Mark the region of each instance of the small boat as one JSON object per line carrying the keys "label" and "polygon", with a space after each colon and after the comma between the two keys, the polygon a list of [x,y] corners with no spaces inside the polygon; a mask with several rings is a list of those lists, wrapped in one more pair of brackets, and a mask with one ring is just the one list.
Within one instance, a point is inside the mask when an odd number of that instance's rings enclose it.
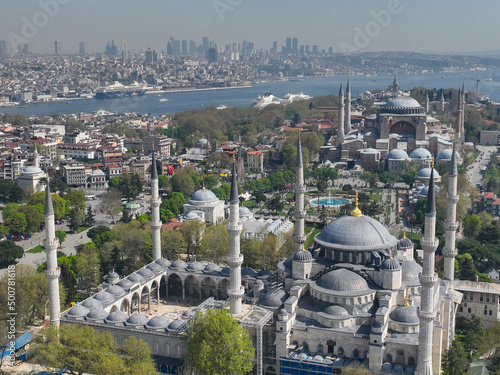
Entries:
{"label": "small boat", "polygon": [[162,98],[157,101],[161,102],[165,102],[169,100],[166,98]]}

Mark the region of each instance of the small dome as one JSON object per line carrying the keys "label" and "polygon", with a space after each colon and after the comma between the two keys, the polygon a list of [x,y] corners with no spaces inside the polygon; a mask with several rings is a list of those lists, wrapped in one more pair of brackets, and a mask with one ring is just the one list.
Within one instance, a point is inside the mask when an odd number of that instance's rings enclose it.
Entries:
{"label": "small dome", "polygon": [[[423,168],[417,173],[416,177],[419,178],[425,178],[430,179],[431,172],[431,168]],[[434,168],[434,177],[435,179],[441,177],[438,172]]]}
{"label": "small dome", "polygon": [[200,216],[198,215],[194,212],[190,212],[186,215],[186,219],[189,220],[193,220],[197,219],[196,220],[200,219]]}
{"label": "small dome", "polygon": [[277,290],[269,292],[263,295],[260,299],[259,304],[265,307],[267,307],[275,309],[281,307],[285,301],[288,297],[284,290],[280,289],[277,289]]}
{"label": "small dome", "polygon": [[146,279],[154,277],[154,276],[153,272],[146,268],[143,268],[136,272],[140,275]]}
{"label": "small dome", "polygon": [[198,262],[193,262],[189,263],[186,269],[188,271],[194,272],[197,271],[203,270],[205,267],[202,263]]}
{"label": "small dome", "polygon": [[[429,186],[426,186],[420,190],[418,194],[419,197],[427,197],[429,188]],[[434,186],[434,190],[436,194],[440,191],[440,190],[439,186],[435,185]]]}
{"label": "small dome", "polygon": [[190,318],[193,314],[194,316],[194,311],[190,310],[186,310],[182,313],[182,317],[186,319]]}
{"label": "small dome", "polygon": [[185,320],[181,319],[177,319],[177,320],[172,321],[168,326],[167,330],[171,332],[180,330],[184,327],[187,322]]}
{"label": "small dome", "polygon": [[155,316],[148,321],[146,325],[146,328],[151,329],[162,329],[166,328],[169,324],[169,321],[163,317],[159,316]]}
{"label": "small dome", "polygon": [[156,263],[152,263],[147,266],[147,269],[156,274],[158,274],[164,272],[164,271],[163,267]]}
{"label": "small dome", "polygon": [[136,326],[145,325],[149,320],[146,316],[141,314],[136,313],[132,315],[127,319],[126,324],[128,326]]}
{"label": "small dome", "polygon": [[250,210],[246,207],[243,206],[239,208],[239,214],[240,218],[242,216],[251,216],[252,214]]}
{"label": "small dome", "polygon": [[125,290],[129,290],[132,285],[134,285],[134,283],[128,279],[122,279],[116,284]]}
{"label": "small dome", "polygon": [[170,266],[171,269],[185,269],[187,266],[187,264],[183,261],[179,259],[179,260],[174,261]]}
{"label": "small dome", "polygon": [[27,167],[23,170],[24,175],[25,174],[31,174],[44,173],[39,167],[31,166]]}
{"label": "small dome", "polygon": [[68,317],[74,318],[78,318],[86,316],[90,311],[87,307],[83,306],[84,305],[77,304],[71,308],[67,314]]}
{"label": "small dome", "polygon": [[388,153],[386,158],[389,159],[407,159],[409,158],[407,153],[404,150],[395,148],[396,149],[393,149]]}
{"label": "small dome", "polygon": [[133,282],[134,283],[144,283],[145,281],[144,277],[137,273],[133,273],[135,274],[130,275],[127,279]]}
{"label": "small dome", "polygon": [[273,275],[273,272],[269,270],[265,269],[263,269],[259,271],[256,275],[258,277],[269,276]]}
{"label": "small dome", "polygon": [[193,194],[190,199],[190,203],[198,203],[205,202],[203,203],[215,202],[219,201],[219,200],[212,191],[205,189],[200,189]]}
{"label": "small dome", "polygon": [[156,260],[156,263],[164,268],[170,267],[171,263],[172,264],[169,260],[163,258],[159,258],[161,259]]}
{"label": "small dome", "polygon": [[245,267],[241,269],[241,274],[242,276],[246,276],[255,277],[257,273],[256,272],[253,268],[247,267]]}
{"label": "small dome", "polygon": [[119,286],[117,285],[112,285],[106,289],[106,291],[116,297],[122,296],[122,295],[126,294],[125,290]]}
{"label": "small dome", "polygon": [[438,154],[437,160],[447,161],[451,161],[452,156],[453,152],[453,150],[451,149],[446,149],[442,151]]}
{"label": "small dome", "polygon": [[203,145],[207,144],[208,142],[208,140],[204,138],[200,138],[197,142],[198,144]]}
{"label": "small dome", "polygon": [[288,315],[288,313],[286,309],[283,308],[279,310],[279,314],[282,315]]}
{"label": "small dome", "polygon": [[86,319],[89,320],[104,320],[109,315],[108,312],[102,309],[93,309],[89,311],[90,312],[86,315]]}
{"label": "small dome", "polygon": [[115,272],[110,272],[108,275],[108,283],[111,279],[116,280],[114,279],[119,279],[119,275]]}
{"label": "small dome", "polygon": [[380,268],[382,270],[389,270],[393,271],[402,269],[401,268],[400,265],[398,261],[394,259],[388,258],[383,261]]}
{"label": "small dome", "polygon": [[222,270],[220,266],[219,266],[215,264],[211,263],[207,265],[206,265],[204,269],[203,270],[204,273],[214,273],[219,272]]}
{"label": "small dome", "polygon": [[100,301],[95,299],[96,298],[90,298],[81,303],[81,305],[89,309],[100,309],[104,306],[103,305]]}
{"label": "small dome", "polygon": [[351,294],[355,295],[366,294],[371,291],[365,279],[359,275],[353,272],[343,268],[340,268],[329,272],[321,276],[317,282],[317,285],[321,287],[340,294]]}
{"label": "small dome", "polygon": [[297,251],[294,255],[293,261],[305,262],[309,262],[313,260],[313,258],[311,254],[308,250],[300,250],[302,251]]}
{"label": "small dome", "polygon": [[116,311],[112,312],[106,317],[105,322],[110,323],[121,323],[125,322],[128,318],[127,314],[121,311]]}
{"label": "small dome", "polygon": [[397,246],[398,250],[413,248],[413,244],[411,240],[405,237],[403,237],[398,241],[398,245]]}
{"label": "small dome", "polygon": [[104,304],[110,303],[114,301],[115,297],[111,294],[106,291],[103,290],[99,292],[93,297],[97,300],[103,303]]}
{"label": "small dome", "polygon": [[418,148],[411,152],[410,157],[412,159],[432,159],[432,155],[427,149],[423,148]]}
{"label": "small dome", "polygon": [[334,319],[346,319],[350,318],[350,316],[346,309],[340,306],[336,305],[333,305],[326,308],[321,312],[329,317],[327,318]]}
{"label": "small dome", "polygon": [[414,261],[404,261],[402,264],[402,283],[406,286],[416,286],[420,285],[419,275],[422,271],[422,267]]}
{"label": "small dome", "polygon": [[419,324],[419,318],[417,314],[417,310],[416,306],[400,306],[396,307],[390,315],[391,320],[398,323],[416,325],[414,324]]}

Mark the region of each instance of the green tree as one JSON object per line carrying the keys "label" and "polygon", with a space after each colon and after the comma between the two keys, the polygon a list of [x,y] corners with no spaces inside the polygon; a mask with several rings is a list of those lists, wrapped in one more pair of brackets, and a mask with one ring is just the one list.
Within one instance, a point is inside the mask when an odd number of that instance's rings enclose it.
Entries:
{"label": "green tree", "polygon": [[22,247],[17,245],[12,241],[6,240],[0,242],[0,269],[16,263],[16,259],[22,258],[24,254],[24,251]]}
{"label": "green tree", "polygon": [[86,204],[86,200],[84,192],[81,190],[70,190],[64,197],[65,200],[69,201],[71,207],[76,208],[82,209],[85,208]]}
{"label": "green tree", "polygon": [[77,279],[78,288],[90,292],[91,288],[97,286],[100,280],[100,262],[99,258],[95,249],[89,246],[84,246],[76,256],[74,268]]}
{"label": "green tree", "polygon": [[22,213],[13,213],[4,223],[5,226],[9,232],[9,233],[13,235],[22,233],[24,232],[26,228],[28,223],[27,224],[26,216]]}
{"label": "green tree", "polygon": [[59,328],[49,327],[42,330],[36,339],[37,345],[33,361],[46,366],[52,371],[66,369],[77,375],[86,373],[105,374],[118,374],[148,375],[157,374],[149,347],[144,341],[130,336],[123,347],[114,345],[113,336],[109,333],[100,333],[91,327],[80,325],[63,325]]}
{"label": "green tree", "polygon": [[22,189],[18,185],[11,181],[6,179],[0,179],[0,199],[9,202],[18,202],[22,199],[24,194]]}
{"label": "green tree", "polygon": [[[67,215],[69,211],[69,202],[65,200],[55,193],[51,194],[52,200],[55,217],[57,220],[61,219]],[[36,192],[30,196],[28,203],[30,205],[35,206],[39,204],[45,207],[45,192]]]}
{"label": "green tree", "polygon": [[217,264],[225,261],[227,256],[229,253],[229,235],[224,225],[212,225],[206,229],[203,235],[198,253],[199,257],[199,260],[205,260]]}
{"label": "green tree", "polygon": [[186,167],[177,169],[171,179],[172,187],[172,191],[182,193],[184,197],[190,197],[194,192],[197,187],[195,183],[195,177],[199,177],[198,171],[191,167]]}
{"label": "green tree", "polygon": [[209,309],[204,313],[200,311],[195,314],[194,318],[187,329],[185,338],[188,348],[188,352],[184,358],[186,366],[196,370],[206,375],[246,374],[252,370],[252,361],[254,357],[254,349],[247,331],[236,322],[228,309],[223,309],[213,310]]}
{"label": "green tree", "polygon": [[458,257],[459,263],[459,279],[462,280],[466,280],[475,281],[476,279],[477,271],[475,266],[471,255],[467,253],[462,256],[463,257]]}
{"label": "green tree", "polygon": [[449,349],[443,354],[442,363],[443,373],[446,375],[461,375],[466,374],[469,368],[469,362],[464,348],[461,342],[457,339],[455,339]]}
{"label": "green tree", "polygon": [[109,191],[101,195],[101,210],[105,213],[111,216],[113,223],[115,223],[115,218],[118,213],[122,211],[121,194],[118,190],[114,189],[110,189]]}
{"label": "green tree", "polygon": [[94,212],[91,206],[89,205],[86,213],[84,223],[85,225],[90,227],[94,225],[95,221],[94,216],[95,218]]}
{"label": "green tree", "polygon": [[255,200],[258,205],[260,202],[264,202],[264,204],[267,200],[267,198],[265,194],[261,191],[256,191],[254,195],[255,195]]}
{"label": "green tree", "polygon": [[184,223],[180,230],[187,245],[187,251],[188,255],[197,254],[201,243],[202,236],[204,231],[205,225],[204,223],[198,220],[192,220]]}
{"label": "green tree", "polygon": [[24,214],[27,224],[25,230],[26,233],[31,234],[39,231],[41,225],[44,221],[44,217],[39,211],[36,207],[28,205],[18,206],[17,212]]}
{"label": "green tree", "polygon": [[67,236],[65,232],[61,230],[56,230],[55,232],[55,236],[59,242],[60,248],[62,245],[62,244],[65,240]]}
{"label": "green tree", "polygon": [[78,210],[72,209],[69,214],[69,229],[73,231],[74,232],[76,232],[80,226],[82,226],[85,220],[85,212],[82,210]]}
{"label": "green tree", "polygon": [[269,200],[267,204],[267,208],[271,211],[278,212],[283,209],[284,205],[283,201],[281,200],[281,196],[278,194],[277,194]]}
{"label": "green tree", "polygon": [[167,191],[170,191],[171,189],[171,185],[169,177],[168,177],[164,175],[158,175],[158,183],[159,189],[163,189]]}
{"label": "green tree", "polygon": [[[175,216],[179,216],[182,212],[183,206],[186,202],[186,201],[182,193],[178,192],[172,192],[167,198],[163,200],[160,206],[160,216],[163,222],[167,222],[170,218],[163,220],[166,216],[168,210]],[[170,216],[169,213],[167,216]]]}
{"label": "green tree", "polygon": [[412,189],[416,179],[417,171],[415,170],[407,170],[409,171],[405,171],[401,176],[404,183],[409,186],[410,189]]}
{"label": "green tree", "polygon": [[470,239],[476,237],[479,233],[481,229],[481,222],[478,216],[476,215],[469,215],[464,218],[463,223],[463,232],[466,237]]}
{"label": "green tree", "polygon": [[161,231],[161,241],[162,247],[161,249],[162,257],[166,259],[176,259],[181,254],[186,252],[187,246],[185,239],[180,231],[171,229]]}

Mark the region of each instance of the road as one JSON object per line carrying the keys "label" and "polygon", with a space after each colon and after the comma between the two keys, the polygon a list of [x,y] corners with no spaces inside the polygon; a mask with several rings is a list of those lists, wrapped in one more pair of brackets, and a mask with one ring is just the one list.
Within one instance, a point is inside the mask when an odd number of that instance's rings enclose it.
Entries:
{"label": "road", "polygon": [[483,177],[481,173],[481,167],[487,166],[490,160],[492,154],[496,154],[497,150],[497,146],[483,146],[479,145],[475,147],[482,153],[472,164],[467,171],[467,177],[469,182],[473,187],[477,187],[477,184],[483,184]]}

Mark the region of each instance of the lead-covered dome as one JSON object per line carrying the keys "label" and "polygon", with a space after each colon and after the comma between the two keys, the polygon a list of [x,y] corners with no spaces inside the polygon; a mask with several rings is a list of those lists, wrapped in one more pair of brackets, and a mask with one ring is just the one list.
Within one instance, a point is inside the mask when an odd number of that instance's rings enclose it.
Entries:
{"label": "lead-covered dome", "polygon": [[418,148],[416,149],[410,153],[410,158],[413,159],[432,159],[432,155],[427,149],[423,148]]}
{"label": "lead-covered dome", "polygon": [[88,308],[82,305],[78,304],[73,307],[68,311],[67,316],[73,318],[81,318],[86,316],[90,311]]}
{"label": "lead-covered dome", "polygon": [[295,261],[304,262],[308,262],[313,260],[313,258],[311,254],[308,250],[300,250],[302,251],[297,251],[294,255],[293,260]]}
{"label": "lead-covered dome", "polygon": [[402,282],[404,286],[416,286],[420,285],[419,275],[422,271],[422,267],[414,261],[404,261],[402,264]]}
{"label": "lead-covered dome", "polygon": [[394,247],[397,243],[397,239],[389,233],[387,229],[379,222],[368,216],[360,215],[362,216],[343,216],[333,221],[318,234],[315,238],[316,243],[324,247],[341,250],[368,251],[385,250]]}
{"label": "lead-covered dome", "polygon": [[191,204],[204,203],[214,202],[219,201],[219,200],[212,191],[203,188],[195,192],[191,197],[189,201]]}
{"label": "lead-covered dome", "polygon": [[128,326],[138,326],[145,325],[149,320],[146,316],[141,314],[136,313],[132,315],[127,319],[126,324]]}
{"label": "lead-covered dome", "polygon": [[396,307],[390,315],[391,320],[397,323],[403,324],[407,324],[412,325],[419,324],[419,318],[417,314],[417,310],[416,306],[400,306]]}
{"label": "lead-covered dome", "polygon": [[[423,178],[430,179],[430,177],[432,169],[427,167],[428,168],[423,168],[417,173],[416,178]],[[434,169],[434,179],[440,178],[441,177],[437,171],[438,170]]]}
{"label": "lead-covered dome", "polygon": [[424,108],[419,104],[417,100],[408,96],[398,96],[388,101],[383,107],[382,112],[384,113],[407,114],[424,114]]}
{"label": "lead-covered dome", "polygon": [[324,309],[320,314],[324,314],[327,318],[334,319],[346,319],[350,318],[350,316],[346,309],[340,306],[336,305],[332,305]]}
{"label": "lead-covered dome", "polygon": [[446,161],[451,161],[452,156],[453,152],[453,150],[451,149],[446,149],[442,151],[438,154],[437,160]]}
{"label": "lead-covered dome", "polygon": [[380,267],[381,270],[388,270],[393,271],[400,270],[401,268],[399,263],[397,260],[390,258],[388,258],[383,261]]}
{"label": "lead-covered dome", "polygon": [[121,311],[116,311],[112,312],[106,317],[105,322],[108,323],[121,323],[125,322],[128,318],[127,314]]}
{"label": "lead-covered dome", "polygon": [[166,328],[169,324],[169,321],[163,317],[159,316],[154,316],[156,317],[151,318],[146,325],[146,328],[149,329],[154,329],[154,330],[158,329],[162,329]]}
{"label": "lead-covered dome", "polygon": [[103,308],[103,304],[100,301],[93,298],[91,298],[86,300],[81,304],[81,305],[89,309],[101,309]]}
{"label": "lead-covered dome", "polygon": [[366,294],[371,292],[370,288],[366,280],[358,274],[343,268],[334,270],[327,273],[320,277],[316,283],[321,287],[330,290],[336,294],[349,295],[359,295]]}
{"label": "lead-covered dome", "polygon": [[400,149],[396,148],[394,149],[393,149],[388,153],[386,158],[389,159],[409,159],[408,155],[405,150]]}
{"label": "lead-covered dome", "polygon": [[260,299],[259,304],[265,307],[276,309],[282,306],[286,299],[287,299],[287,295],[283,289],[277,289],[277,290],[269,292],[263,295]]}

